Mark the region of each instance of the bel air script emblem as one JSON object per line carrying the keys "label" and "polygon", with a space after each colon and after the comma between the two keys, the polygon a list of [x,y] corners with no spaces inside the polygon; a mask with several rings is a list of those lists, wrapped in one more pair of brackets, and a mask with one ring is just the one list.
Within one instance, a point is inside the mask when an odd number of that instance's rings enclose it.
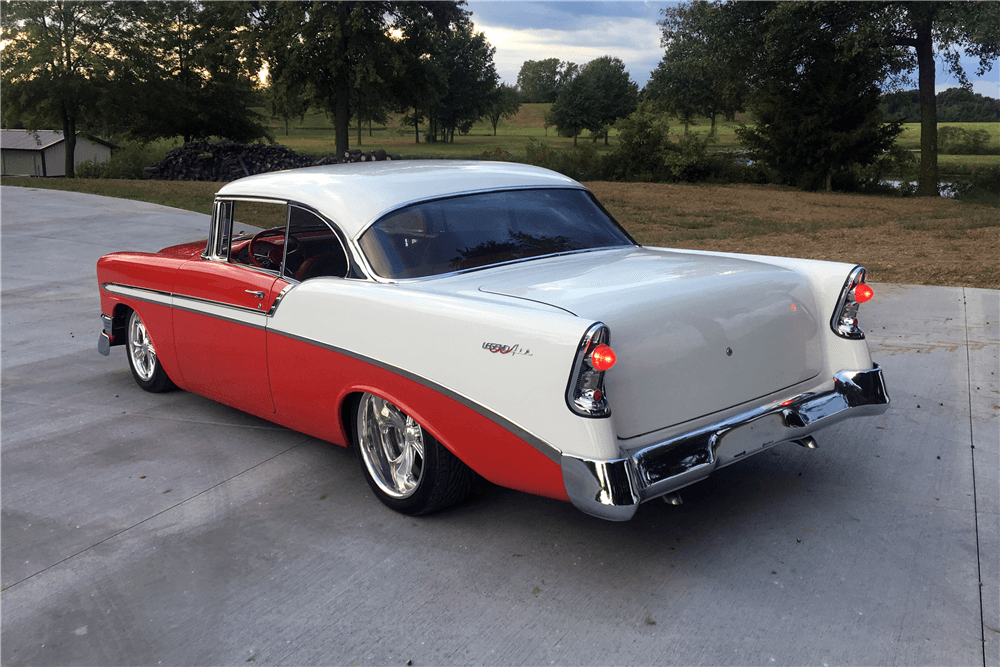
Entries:
{"label": "bel air script emblem", "polygon": [[521,348],[519,344],[509,345],[505,345],[496,343],[484,342],[483,345],[483,349],[495,354],[509,355],[513,356],[518,355],[529,356],[533,356],[528,348]]}

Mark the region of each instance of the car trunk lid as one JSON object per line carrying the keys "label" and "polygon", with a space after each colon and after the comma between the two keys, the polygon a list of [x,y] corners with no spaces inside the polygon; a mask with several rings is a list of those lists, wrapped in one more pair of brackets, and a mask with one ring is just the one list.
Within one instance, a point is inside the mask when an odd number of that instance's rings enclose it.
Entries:
{"label": "car trunk lid", "polygon": [[588,253],[539,262],[529,271],[503,271],[480,287],[481,291],[549,304],[608,325],[618,362],[604,378],[619,438],[632,438],[753,400],[817,376],[821,368],[820,327],[825,318],[818,312],[808,283],[796,272],[759,261],[641,248],[603,252],[599,261]]}

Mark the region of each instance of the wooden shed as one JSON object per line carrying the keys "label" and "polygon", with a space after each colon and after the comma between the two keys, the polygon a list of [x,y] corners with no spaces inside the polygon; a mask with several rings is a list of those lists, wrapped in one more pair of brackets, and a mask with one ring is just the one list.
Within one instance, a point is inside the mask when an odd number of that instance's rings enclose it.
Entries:
{"label": "wooden shed", "polygon": [[[64,135],[60,132],[49,130],[39,130],[35,131],[2,129],[0,133],[0,153],[2,153],[2,176],[65,176],[65,155],[66,145]],[[87,160],[104,161],[110,158],[114,145],[94,137],[78,134],[74,155],[75,164],[78,165]]]}

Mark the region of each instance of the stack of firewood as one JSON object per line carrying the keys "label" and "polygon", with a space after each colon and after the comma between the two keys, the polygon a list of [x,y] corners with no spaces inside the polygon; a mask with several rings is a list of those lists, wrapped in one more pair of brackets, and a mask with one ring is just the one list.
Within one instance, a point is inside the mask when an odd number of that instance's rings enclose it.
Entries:
{"label": "stack of firewood", "polygon": [[349,150],[340,157],[331,156],[316,158],[301,155],[283,146],[277,145],[253,144],[249,145],[231,141],[210,142],[202,140],[189,142],[169,152],[162,161],[146,169],[147,178],[162,180],[215,181],[226,182],[258,173],[320,165],[401,159],[398,155],[390,156],[382,149],[366,153],[357,149]]}

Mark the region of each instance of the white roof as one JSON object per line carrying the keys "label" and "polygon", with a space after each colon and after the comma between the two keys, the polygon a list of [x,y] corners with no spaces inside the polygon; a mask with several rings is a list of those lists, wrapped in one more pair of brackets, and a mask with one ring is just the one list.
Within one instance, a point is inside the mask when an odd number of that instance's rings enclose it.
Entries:
{"label": "white roof", "polygon": [[448,195],[525,187],[582,187],[579,183],[556,172],[528,165],[496,162],[433,160],[398,160],[394,161],[341,164],[273,172],[251,176],[227,184],[217,193],[219,197],[237,196],[271,198],[302,203],[319,211],[340,225],[347,235],[354,238],[370,224],[385,213],[410,203]]}

